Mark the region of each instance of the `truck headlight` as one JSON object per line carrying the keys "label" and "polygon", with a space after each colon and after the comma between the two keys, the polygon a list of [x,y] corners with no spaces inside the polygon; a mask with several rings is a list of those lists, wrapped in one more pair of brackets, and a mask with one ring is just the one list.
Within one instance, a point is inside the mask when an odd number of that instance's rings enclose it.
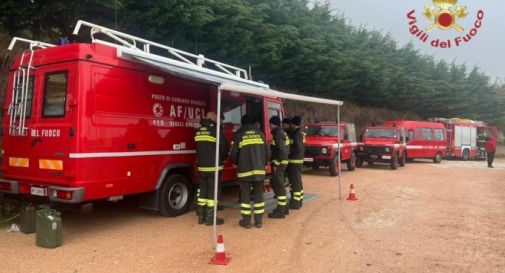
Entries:
{"label": "truck headlight", "polygon": [[390,152],[390,148],[388,147],[386,147],[385,150],[385,152]]}
{"label": "truck headlight", "polygon": [[321,149],[321,153],[323,154],[327,154],[328,152],[328,148],[324,147],[322,148]]}

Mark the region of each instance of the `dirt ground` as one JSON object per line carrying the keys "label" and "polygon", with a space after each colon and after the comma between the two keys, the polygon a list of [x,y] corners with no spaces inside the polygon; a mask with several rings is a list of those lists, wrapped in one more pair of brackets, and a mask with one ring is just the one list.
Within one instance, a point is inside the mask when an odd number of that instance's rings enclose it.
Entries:
{"label": "dirt ground", "polygon": [[[116,203],[106,203],[96,206],[94,212],[88,214],[68,213],[63,214],[64,245],[53,250],[35,247],[35,234],[7,233],[5,227],[0,233],[0,272],[487,272],[505,272],[505,159],[497,159],[494,169],[486,168],[484,161],[444,161],[440,164],[434,164],[429,161],[417,161],[395,171],[389,170],[386,165],[360,168],[353,172],[344,171],[342,178],[342,200],[339,200],[337,179],[329,177],[326,170],[304,172],[305,192],[319,194],[319,198],[305,204],[301,211],[294,211],[284,220],[265,219],[263,228],[246,230],[238,226],[239,209],[225,209],[221,214],[226,222],[217,232],[224,235],[226,252],[232,259],[228,266],[217,266],[207,264],[212,255],[211,228],[196,224],[196,215],[192,212],[176,218],[167,218],[136,208],[134,202],[127,200]],[[346,201],[350,182],[355,184],[358,202]],[[236,195],[236,189],[227,189],[224,196],[231,201]]]}

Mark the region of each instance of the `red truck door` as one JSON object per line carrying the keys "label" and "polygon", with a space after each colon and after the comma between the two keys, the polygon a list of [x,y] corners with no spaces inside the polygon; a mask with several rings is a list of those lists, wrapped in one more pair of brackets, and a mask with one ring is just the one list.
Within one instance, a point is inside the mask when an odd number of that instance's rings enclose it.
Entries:
{"label": "red truck door", "polygon": [[[72,126],[72,112],[75,105],[74,89],[75,83],[75,64],[59,64],[45,67],[41,67],[36,70],[35,75],[31,117],[26,119],[27,135],[6,138],[6,146],[12,147],[9,157],[9,165],[12,167],[15,162],[15,158],[29,158],[29,166],[21,173],[15,168],[10,169],[9,174],[20,174],[25,178],[35,181],[59,185],[67,185],[66,176],[72,172],[69,163],[69,144],[70,135],[74,133]],[[19,189],[25,192],[35,195],[44,195],[44,188],[34,186],[29,189]]]}

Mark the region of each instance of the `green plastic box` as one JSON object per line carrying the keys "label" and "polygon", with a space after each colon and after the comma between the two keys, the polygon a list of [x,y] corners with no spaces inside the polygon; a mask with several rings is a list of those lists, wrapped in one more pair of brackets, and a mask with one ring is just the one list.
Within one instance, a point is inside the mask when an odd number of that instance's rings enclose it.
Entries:
{"label": "green plastic box", "polygon": [[36,245],[40,247],[49,248],[55,248],[62,245],[63,241],[62,234],[63,230],[62,225],[61,215],[58,211],[51,209],[44,209],[36,211],[36,222],[35,226],[36,234]]}

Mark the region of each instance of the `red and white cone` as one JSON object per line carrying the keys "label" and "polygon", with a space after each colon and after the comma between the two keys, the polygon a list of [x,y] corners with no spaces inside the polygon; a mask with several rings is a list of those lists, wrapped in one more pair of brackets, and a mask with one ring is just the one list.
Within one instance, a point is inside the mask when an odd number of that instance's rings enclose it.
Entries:
{"label": "red and white cone", "polygon": [[353,184],[351,184],[350,187],[350,192],[348,197],[347,200],[354,201],[358,200],[356,196]]}
{"label": "red and white cone", "polygon": [[219,235],[217,241],[216,252],[214,256],[209,262],[210,264],[221,265],[227,265],[231,259],[226,257],[225,248],[224,244],[223,237],[222,235]]}

